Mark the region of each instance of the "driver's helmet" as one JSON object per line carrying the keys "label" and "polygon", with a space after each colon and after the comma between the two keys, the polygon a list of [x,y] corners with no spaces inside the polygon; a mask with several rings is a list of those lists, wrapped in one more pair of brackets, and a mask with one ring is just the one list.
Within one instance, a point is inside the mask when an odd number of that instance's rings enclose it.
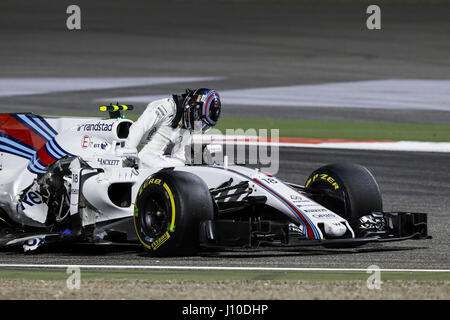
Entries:
{"label": "driver's helmet", "polygon": [[221,102],[219,94],[214,90],[203,88],[188,91],[183,103],[183,124],[185,128],[192,131],[197,128],[194,123],[201,121],[201,130],[204,132],[216,124],[220,116],[221,110]]}

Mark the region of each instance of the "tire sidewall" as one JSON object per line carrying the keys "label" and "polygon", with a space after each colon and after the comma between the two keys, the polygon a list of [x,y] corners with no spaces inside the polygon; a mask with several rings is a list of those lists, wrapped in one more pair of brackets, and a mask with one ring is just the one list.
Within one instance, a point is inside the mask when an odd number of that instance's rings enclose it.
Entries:
{"label": "tire sidewall", "polygon": [[[194,208],[195,198],[204,193],[204,189],[208,190],[205,183],[194,175],[186,172],[159,172],[146,179],[139,190],[135,205],[134,216],[134,224],[136,233],[142,245],[146,248],[148,253],[155,256],[170,256],[193,255],[198,251],[199,244],[198,237],[198,228],[201,221],[212,217],[213,212],[211,199],[206,197],[205,203],[208,199],[211,200],[210,208],[206,203],[204,208]],[[161,236],[155,239],[150,237],[145,231],[141,224],[143,218],[145,201],[154,194],[162,196],[166,205],[166,209],[169,217],[166,232]],[[186,188],[190,185],[190,191]],[[207,213],[211,209],[210,216]]]}
{"label": "tire sidewall", "polygon": [[345,212],[335,212],[352,223],[356,222],[361,216],[368,214],[374,211],[382,211],[382,201],[379,187],[374,177],[368,169],[359,165],[351,163],[338,163],[322,167],[316,170],[309,176],[305,185],[307,187],[321,189],[321,188],[330,189],[336,191],[342,191],[345,198]]}

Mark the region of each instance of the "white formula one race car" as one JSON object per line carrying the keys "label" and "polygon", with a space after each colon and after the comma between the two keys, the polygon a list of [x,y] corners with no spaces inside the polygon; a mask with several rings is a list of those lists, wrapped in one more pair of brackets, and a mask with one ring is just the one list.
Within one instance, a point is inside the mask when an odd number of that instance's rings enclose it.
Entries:
{"label": "white formula one race car", "polygon": [[372,174],[361,165],[346,163],[327,165],[314,171],[303,186],[285,182],[275,177],[245,166],[207,164],[153,169],[140,168],[137,154],[124,156],[121,152],[132,122],[123,118],[116,107],[112,107],[109,119],[70,117],[43,117],[33,114],[0,114],[0,246],[21,245],[25,251],[32,251],[49,243],[68,245],[76,243],[105,244],[128,243],[141,244],[153,256],[192,255],[202,251],[229,250],[300,250],[302,246],[351,247],[373,242],[428,238],[426,213],[383,212],[379,188]]}

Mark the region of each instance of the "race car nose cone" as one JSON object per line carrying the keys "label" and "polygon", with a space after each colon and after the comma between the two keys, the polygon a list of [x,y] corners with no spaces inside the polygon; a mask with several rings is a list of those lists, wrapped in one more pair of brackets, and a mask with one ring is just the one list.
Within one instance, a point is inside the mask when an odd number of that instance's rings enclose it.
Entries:
{"label": "race car nose cone", "polygon": [[347,231],[347,227],[343,224],[339,222],[325,222],[324,225],[324,230],[326,235],[330,237],[339,237],[343,236],[346,232]]}

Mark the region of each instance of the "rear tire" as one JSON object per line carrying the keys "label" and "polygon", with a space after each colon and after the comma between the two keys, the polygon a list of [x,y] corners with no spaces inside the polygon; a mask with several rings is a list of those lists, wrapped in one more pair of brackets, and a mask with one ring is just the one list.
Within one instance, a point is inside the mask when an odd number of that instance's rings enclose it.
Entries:
{"label": "rear tire", "polygon": [[342,190],[345,202],[326,196],[316,200],[321,204],[347,220],[353,226],[355,226],[359,218],[376,211],[382,212],[382,199],[379,187],[374,177],[368,169],[360,165],[352,163],[337,163],[324,166],[314,171],[307,179],[305,186],[309,188],[318,190],[325,189],[338,191]]}
{"label": "rear tire", "polygon": [[199,225],[201,221],[213,219],[213,202],[206,184],[201,178],[189,172],[166,170],[162,170],[148,178],[141,187],[136,200],[134,216],[135,230],[141,243],[151,256],[185,256],[197,254],[199,247]]}

